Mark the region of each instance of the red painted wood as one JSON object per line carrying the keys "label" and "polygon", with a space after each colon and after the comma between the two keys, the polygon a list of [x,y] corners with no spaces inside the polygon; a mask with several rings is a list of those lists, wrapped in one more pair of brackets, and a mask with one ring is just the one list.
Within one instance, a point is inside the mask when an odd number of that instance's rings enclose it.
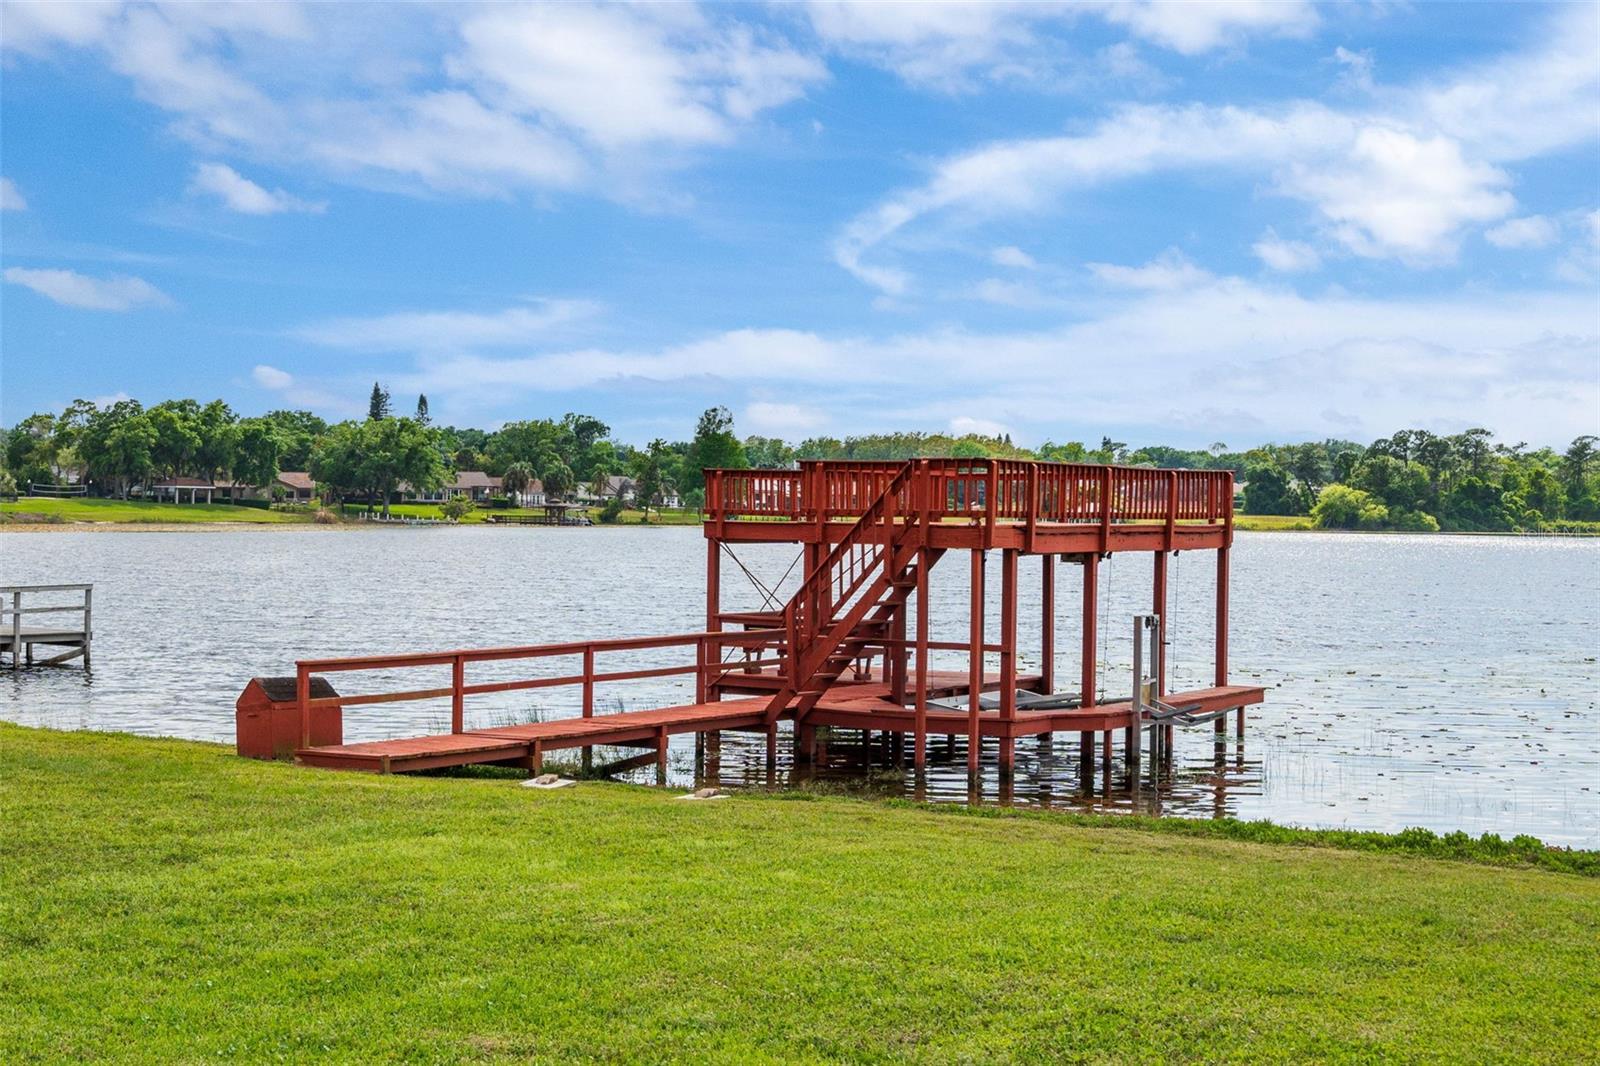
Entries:
{"label": "red painted wood", "polygon": [[[1055,731],[1095,732],[1133,725],[1126,700],[1095,708],[1099,556],[1120,551],[1157,552],[1155,608],[1166,620],[1166,551],[1206,549],[1218,551],[1216,681],[1227,677],[1227,551],[1233,535],[1232,473],[953,458],[894,462],[803,462],[797,471],[707,471],[706,631],[697,634],[302,661],[296,665],[302,761],[388,771],[517,757],[537,763],[546,747],[653,742],[659,732],[770,729],[779,718],[798,716],[809,729],[812,710],[860,729],[917,734],[916,764],[923,765],[928,731],[1002,737],[1001,764],[1009,763],[1010,737]],[[450,697],[452,737],[312,748],[308,722],[322,704],[365,705],[442,696]],[[782,611],[722,614],[719,557],[724,543],[804,543],[807,565],[800,592]],[[1070,712],[1030,712],[1015,705],[1015,687],[1050,689],[1054,681],[1054,555],[1084,559],[1082,691],[1089,706]],[[582,718],[464,733],[465,697],[486,693],[581,685]],[[974,553],[969,640],[962,644],[930,641],[926,630],[927,571],[945,550]],[[1015,678],[1016,555],[1044,554],[1043,677]],[[354,695],[339,701],[311,699],[305,683],[312,673],[447,666],[452,670],[450,687]],[[613,715],[594,714],[596,683],[686,675],[695,677],[695,704]],[[581,671],[467,685],[467,663],[580,657]],[[983,552],[1002,549],[1002,631],[997,645],[983,642]],[[943,712],[925,701],[999,687],[1005,694],[999,712]],[[607,671],[596,661],[608,653],[677,649],[679,662]],[[930,670],[927,652],[948,647],[968,652],[967,672]],[[1260,701],[1261,689],[1228,687],[1203,698],[1242,708]],[[905,634],[913,565],[922,620],[914,643]],[[871,675],[874,661],[883,661],[883,681],[853,682],[842,664],[849,658]],[[983,675],[982,656],[1000,653],[1002,677]],[[916,650],[916,693],[909,693],[909,651]],[[723,663],[729,647],[747,651],[734,667]],[[748,692],[754,699],[721,700],[721,696]],[[968,757],[975,771],[979,752],[973,742]],[[1191,692],[1170,699],[1204,703]],[[484,737],[513,747],[482,747]]]}

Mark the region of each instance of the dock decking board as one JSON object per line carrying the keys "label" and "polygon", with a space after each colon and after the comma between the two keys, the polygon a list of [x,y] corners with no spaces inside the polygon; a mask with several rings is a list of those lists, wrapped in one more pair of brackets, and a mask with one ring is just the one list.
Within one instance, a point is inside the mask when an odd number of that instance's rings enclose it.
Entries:
{"label": "dock decking board", "polygon": [[[653,742],[658,735],[765,728],[766,699],[750,698],[484,728],[465,732],[297,749],[296,760],[308,766],[387,772],[402,772],[490,762],[520,762],[532,758],[536,743],[540,751]],[[912,733],[916,711],[888,702],[886,685],[864,682],[842,685],[817,703],[805,720],[808,725]],[[983,737],[1025,737],[1057,732],[1095,732],[1129,727],[1131,703],[1125,700],[1081,709],[1038,711],[1019,708],[1013,720],[1004,720],[996,709],[981,712],[980,732]],[[1168,703],[1197,706],[1200,712],[1259,704],[1265,695],[1263,687],[1229,685],[1167,694]],[[968,735],[967,712],[929,707],[926,732],[941,735]]]}

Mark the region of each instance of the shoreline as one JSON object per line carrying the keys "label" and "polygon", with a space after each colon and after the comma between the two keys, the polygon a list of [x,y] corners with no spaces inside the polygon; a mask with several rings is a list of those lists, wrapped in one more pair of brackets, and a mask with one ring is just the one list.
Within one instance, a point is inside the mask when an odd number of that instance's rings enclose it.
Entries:
{"label": "shoreline", "polygon": [[[412,525],[400,522],[388,523],[351,521],[328,523],[304,521],[257,522],[228,520],[183,522],[140,521],[130,522],[109,521],[23,522],[0,521],[0,534],[45,533],[146,533],[258,531],[282,532],[299,531],[364,531],[398,529],[545,528],[562,528],[594,530],[648,528],[695,528],[701,524],[680,521],[643,523],[633,522],[566,527],[544,526],[502,526],[486,522],[441,523]],[[1252,528],[1236,526],[1236,533],[1263,534],[1331,534],[1357,536],[1481,537],[1532,539],[1598,539],[1600,533],[1566,532],[1456,531],[1423,532],[1419,531],[1322,529],[1298,527],[1282,528]]]}

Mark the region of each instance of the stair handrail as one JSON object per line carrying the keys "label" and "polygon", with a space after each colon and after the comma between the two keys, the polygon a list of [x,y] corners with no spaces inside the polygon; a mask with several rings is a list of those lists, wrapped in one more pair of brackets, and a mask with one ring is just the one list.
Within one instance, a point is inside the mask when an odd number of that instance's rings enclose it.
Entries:
{"label": "stair handrail", "polygon": [[[834,570],[849,552],[865,540],[865,533],[878,525],[891,501],[899,495],[915,468],[915,463],[906,461],[878,496],[866,507],[843,536],[807,575],[784,609],[784,627],[788,635],[792,682],[802,681],[798,668],[802,658],[802,644],[808,644],[822,629],[812,618],[800,615],[809,604],[816,604],[820,615],[820,595],[825,585],[831,590]],[[847,602],[872,571],[864,567],[852,582],[832,603]],[[892,529],[887,536],[886,550],[892,552],[895,538]],[[916,508],[906,508],[908,524],[915,517]]]}

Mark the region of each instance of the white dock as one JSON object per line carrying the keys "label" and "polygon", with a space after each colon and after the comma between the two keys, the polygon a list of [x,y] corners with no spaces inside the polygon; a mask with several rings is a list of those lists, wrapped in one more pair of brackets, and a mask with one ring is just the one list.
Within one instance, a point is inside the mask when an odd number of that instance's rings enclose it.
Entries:
{"label": "white dock", "polygon": [[[9,655],[9,667],[57,665],[81,656],[85,668],[90,667],[92,635],[92,584],[35,585],[0,586],[0,656]],[[81,592],[81,601],[70,603],[25,604],[24,596],[46,595]],[[58,615],[77,614],[77,620],[24,623],[24,616]],[[48,658],[35,661],[35,646],[67,649]]]}

